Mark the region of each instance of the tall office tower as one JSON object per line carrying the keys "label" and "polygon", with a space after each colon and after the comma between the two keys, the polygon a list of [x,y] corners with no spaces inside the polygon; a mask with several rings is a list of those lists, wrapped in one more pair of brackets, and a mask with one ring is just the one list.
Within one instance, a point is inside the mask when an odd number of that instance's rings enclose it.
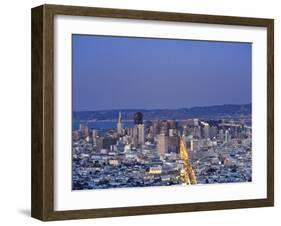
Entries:
{"label": "tall office tower", "polygon": [[94,129],[93,128],[92,133],[93,144],[96,145],[97,144],[96,140],[97,141],[98,134],[98,130]]}
{"label": "tall office tower", "polygon": [[226,130],[225,133],[225,138],[224,142],[227,143],[229,143],[230,139],[230,135],[228,130]]}
{"label": "tall office tower", "polygon": [[137,125],[135,125],[132,130],[132,143],[135,147],[138,146],[138,129]]}
{"label": "tall office tower", "polygon": [[126,128],[126,134],[132,138],[134,133],[133,134],[134,128]]}
{"label": "tall office tower", "polygon": [[137,112],[135,113],[134,114],[134,123],[135,125],[133,131],[133,144],[136,146],[143,145],[145,142],[145,125],[143,123],[143,116],[141,112]]}
{"label": "tall office tower", "polygon": [[167,137],[168,146],[167,150],[168,148],[168,153],[172,153],[171,152],[175,153],[179,153],[179,137],[177,136],[171,136]]}
{"label": "tall office tower", "polygon": [[151,125],[148,130],[148,133],[153,136],[153,132],[154,134],[153,130],[153,126]]}
{"label": "tall office tower", "polygon": [[160,125],[159,121],[155,121],[157,122],[153,122],[153,136],[156,137],[156,135],[160,133]]}
{"label": "tall office tower", "polygon": [[139,124],[137,125],[138,131],[138,143],[139,145],[143,145],[145,142],[145,129],[144,124]]}
{"label": "tall office tower", "polygon": [[92,135],[93,137],[97,137],[98,135],[98,130],[97,129],[93,129],[92,131]]}
{"label": "tall office tower", "polygon": [[193,119],[194,126],[198,126],[199,124],[199,119]]}
{"label": "tall office tower", "polygon": [[117,141],[117,139],[116,138],[108,137],[98,137],[96,138],[97,146],[96,144],[97,150],[98,151],[102,150],[100,149],[105,149],[110,150],[110,146],[112,145],[116,145]]}
{"label": "tall office tower", "polygon": [[193,135],[194,135],[193,131],[193,127],[186,125],[185,124],[182,128],[182,135],[186,136]]}
{"label": "tall office tower", "polygon": [[192,138],[190,141],[190,147],[191,151],[198,151],[199,149],[199,140],[195,139]]}
{"label": "tall office tower", "polygon": [[133,129],[133,133],[132,140],[133,145],[136,146],[143,145],[145,142],[145,128],[144,124],[137,124],[139,125],[135,125]]}
{"label": "tall office tower", "polygon": [[210,128],[209,124],[204,122],[204,124],[202,121],[203,127],[203,132],[202,130],[203,134],[203,137],[206,139],[210,137]]}
{"label": "tall office tower", "polygon": [[143,124],[143,114],[140,112],[135,112],[134,115],[134,123],[135,125],[142,124]]}
{"label": "tall office tower", "polygon": [[163,134],[168,135],[168,133],[169,125],[167,121],[161,121],[161,124],[160,133],[165,133]]}
{"label": "tall office tower", "polygon": [[187,136],[188,135],[187,126],[188,125],[183,125],[182,128],[182,135]]}
{"label": "tall office tower", "polygon": [[193,127],[189,127],[189,125],[186,129],[186,135],[188,136],[193,135]]}
{"label": "tall office tower", "polygon": [[105,138],[101,137],[96,137],[96,147],[97,151],[101,151],[99,150],[103,149],[103,139]]}
{"label": "tall office tower", "polygon": [[210,129],[210,138],[218,137],[217,136],[218,130],[216,126],[211,126]]}
{"label": "tall office tower", "polygon": [[220,141],[224,141],[224,131],[225,130],[221,129],[220,128],[218,136]]}
{"label": "tall office tower", "polygon": [[79,130],[81,133],[84,139],[85,138],[89,135],[89,129],[87,125],[88,124],[83,124],[82,122],[79,126]]}
{"label": "tall office tower", "polygon": [[163,158],[166,152],[167,153],[168,151],[168,140],[167,138],[169,137],[165,136],[166,135],[162,133],[158,135],[157,136],[157,151],[160,157]]}
{"label": "tall office tower", "polygon": [[197,126],[193,128],[193,136],[197,138],[201,139],[201,127],[199,126]]}
{"label": "tall office tower", "polygon": [[119,135],[123,135],[123,126],[121,112],[119,112],[119,115],[117,125],[117,134]]}

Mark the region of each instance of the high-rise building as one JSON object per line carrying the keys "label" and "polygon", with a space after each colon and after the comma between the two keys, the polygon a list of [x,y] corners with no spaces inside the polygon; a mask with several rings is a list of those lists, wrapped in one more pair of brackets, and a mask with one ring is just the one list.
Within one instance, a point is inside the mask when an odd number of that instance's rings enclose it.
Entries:
{"label": "high-rise building", "polygon": [[171,153],[171,152],[175,153],[179,153],[179,137],[177,136],[169,136],[168,138],[167,136],[168,144],[168,152]]}
{"label": "high-rise building", "polygon": [[160,133],[160,125],[159,121],[155,121],[154,123],[153,121],[153,136],[156,137],[156,135]]}
{"label": "high-rise building", "polygon": [[211,126],[210,129],[210,138],[218,137],[217,136],[218,130],[216,126]]}
{"label": "high-rise building", "polygon": [[117,125],[117,134],[119,135],[123,135],[123,126],[121,112],[119,112],[119,115]]}
{"label": "high-rise building", "polygon": [[161,124],[160,133],[165,133],[163,134],[168,135],[169,126],[168,121],[161,121]]}
{"label": "high-rise building", "polygon": [[125,131],[126,129],[126,134],[131,137],[133,137],[133,134],[134,128],[126,128]]}
{"label": "high-rise building", "polygon": [[144,124],[137,124],[139,125],[135,125],[133,129],[133,138],[132,138],[134,146],[136,146],[143,145],[145,142],[145,129]]}
{"label": "high-rise building", "polygon": [[145,125],[143,123],[143,116],[141,112],[136,112],[134,115],[134,123],[135,125],[133,129],[133,136],[132,141],[133,139],[133,144],[136,146],[143,145],[145,142]]}
{"label": "high-rise building", "polygon": [[201,139],[201,127],[199,126],[197,126],[193,128],[193,136],[199,139]]}
{"label": "high-rise building", "polygon": [[98,130],[97,129],[93,129],[92,131],[92,135],[93,137],[97,137],[98,135]]}
{"label": "high-rise building", "polygon": [[198,126],[199,124],[199,119],[193,119],[194,126]]}
{"label": "high-rise building", "polygon": [[140,112],[135,112],[134,115],[134,123],[135,125],[142,124],[143,124],[143,114]]}
{"label": "high-rise building", "polygon": [[89,129],[87,124],[81,123],[79,126],[79,130],[81,133],[83,138],[86,138],[89,134]]}
{"label": "high-rise building", "polygon": [[143,145],[145,142],[145,129],[144,124],[139,124],[137,125],[138,131],[138,143],[139,145]]}
{"label": "high-rise building", "polygon": [[97,150],[100,151],[101,149],[105,149],[109,150],[111,145],[116,145],[117,141],[117,139],[116,138],[108,137],[97,137],[96,140],[97,145],[95,146],[97,146]]}
{"label": "high-rise building", "polygon": [[203,136],[205,139],[210,138],[210,127],[208,123],[202,122],[203,127],[202,132],[203,132]]}
{"label": "high-rise building", "polygon": [[132,133],[132,143],[134,146],[138,146],[138,128],[136,124],[133,128]]}
{"label": "high-rise building", "polygon": [[157,135],[157,151],[159,155],[159,156],[163,158],[166,152],[167,153],[168,151],[168,141],[167,137],[168,138],[165,134],[161,133],[162,134]]}
{"label": "high-rise building", "polygon": [[93,144],[95,145],[98,143],[96,143],[98,135],[98,130],[94,129],[92,131],[92,136]]}
{"label": "high-rise building", "polygon": [[190,150],[193,151],[198,151],[199,149],[199,140],[195,139],[191,139],[190,142]]}
{"label": "high-rise building", "polygon": [[103,149],[103,137],[96,137],[96,139],[95,139],[97,151],[101,151],[99,150]]}
{"label": "high-rise building", "polygon": [[224,139],[225,143],[229,143],[230,139],[230,135],[228,130],[226,130],[225,133],[225,141]]}

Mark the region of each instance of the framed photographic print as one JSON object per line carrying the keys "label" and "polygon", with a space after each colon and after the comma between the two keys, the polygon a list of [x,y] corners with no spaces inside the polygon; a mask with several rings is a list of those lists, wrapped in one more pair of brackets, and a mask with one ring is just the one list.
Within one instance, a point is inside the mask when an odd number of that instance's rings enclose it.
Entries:
{"label": "framed photographic print", "polygon": [[52,5],[43,5],[32,9],[32,216],[41,220],[56,220],[121,216],[270,206],[274,205],[274,89],[274,21],[270,19],[204,15]]}

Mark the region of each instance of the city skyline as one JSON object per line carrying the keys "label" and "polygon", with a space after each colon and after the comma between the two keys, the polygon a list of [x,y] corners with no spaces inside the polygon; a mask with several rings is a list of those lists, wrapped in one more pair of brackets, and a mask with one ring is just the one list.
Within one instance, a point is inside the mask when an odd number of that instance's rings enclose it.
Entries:
{"label": "city skyline", "polygon": [[72,190],[105,189],[123,187],[170,186],[179,184],[188,185],[218,183],[252,182],[251,150],[251,126],[245,125],[245,120],[251,120],[251,115],[242,115],[238,118],[234,118],[211,120],[204,120],[196,118],[190,118],[180,121],[172,119],[166,120],[146,121],[143,112],[133,112],[133,124],[127,125],[123,121],[121,111],[116,122],[108,121],[101,124],[99,128],[92,127],[85,122],[81,121],[78,128],[74,128],[72,134],[73,144],[73,159]]}
{"label": "city skyline", "polygon": [[73,111],[93,111],[115,109],[172,109],[189,108],[199,106],[209,106],[227,104],[246,104],[251,103],[251,43],[212,42],[208,41],[181,40],[119,37],[79,35],[73,35]]}

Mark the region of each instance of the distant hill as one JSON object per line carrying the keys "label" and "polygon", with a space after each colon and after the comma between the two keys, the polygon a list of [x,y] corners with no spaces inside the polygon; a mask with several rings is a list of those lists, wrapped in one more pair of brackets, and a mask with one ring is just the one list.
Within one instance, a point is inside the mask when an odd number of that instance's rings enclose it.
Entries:
{"label": "distant hill", "polygon": [[125,120],[132,120],[134,112],[138,111],[143,113],[144,120],[170,119],[175,119],[198,118],[210,119],[227,118],[237,118],[241,116],[247,116],[251,115],[252,109],[251,104],[246,104],[242,105],[228,105],[204,106],[188,108],[174,109],[153,109],[149,110],[145,109],[117,109],[111,110],[89,111],[77,111],[73,112],[73,121],[96,120],[117,120],[119,112],[122,112],[122,118]]}

